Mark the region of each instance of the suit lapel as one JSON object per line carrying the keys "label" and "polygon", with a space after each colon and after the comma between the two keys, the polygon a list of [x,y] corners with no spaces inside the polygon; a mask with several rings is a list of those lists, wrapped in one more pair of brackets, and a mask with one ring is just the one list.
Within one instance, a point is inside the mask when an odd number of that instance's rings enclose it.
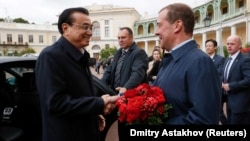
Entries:
{"label": "suit lapel", "polygon": [[237,67],[240,67],[238,66],[239,62],[238,64],[240,57],[241,59],[241,54],[239,54],[234,61],[231,67],[230,68],[228,76],[228,80],[230,80],[232,74],[234,69]]}
{"label": "suit lapel", "polygon": [[212,59],[214,63],[215,61],[216,63],[216,53]]}

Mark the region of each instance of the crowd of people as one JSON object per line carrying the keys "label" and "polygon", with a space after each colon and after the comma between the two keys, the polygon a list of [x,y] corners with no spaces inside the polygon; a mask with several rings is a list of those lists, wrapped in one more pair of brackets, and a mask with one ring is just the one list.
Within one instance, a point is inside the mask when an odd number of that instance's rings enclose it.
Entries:
{"label": "crowd of people", "polygon": [[[132,28],[126,27],[121,27],[117,35],[118,39],[119,47],[112,60],[105,70],[101,81],[115,91],[117,95],[113,96],[109,94],[105,94],[100,97],[96,91],[88,64],[89,54],[83,47],[88,46],[92,35],[92,26],[88,10],[84,8],[70,8],[66,9],[60,14],[58,22],[58,29],[62,36],[56,43],[44,49],[38,57],[36,69],[37,86],[41,101],[43,125],[43,141],[77,141],[91,138],[92,141],[104,141],[108,130],[112,123],[117,120],[117,111],[115,103],[119,96],[142,83],[150,83],[150,85],[159,87],[163,90],[168,103],[173,106],[169,113],[168,119],[163,123],[166,125],[218,125],[219,123],[228,125],[241,124],[250,124],[250,57],[241,53],[242,41],[238,35],[232,35],[227,38],[226,44],[229,57],[225,58],[216,54],[217,43],[214,39],[210,39],[205,42],[206,53],[198,48],[196,41],[192,39],[195,22],[194,14],[192,10],[188,5],[180,3],[174,3],[164,7],[158,12],[156,35],[159,37],[160,43],[159,47],[155,47],[152,53],[151,62],[145,51],[137,46],[134,40]],[[122,141],[126,139],[124,132],[124,124],[118,121],[118,131],[119,141]],[[224,113],[222,106],[227,103],[226,113]],[[98,67],[96,72],[100,73]]]}

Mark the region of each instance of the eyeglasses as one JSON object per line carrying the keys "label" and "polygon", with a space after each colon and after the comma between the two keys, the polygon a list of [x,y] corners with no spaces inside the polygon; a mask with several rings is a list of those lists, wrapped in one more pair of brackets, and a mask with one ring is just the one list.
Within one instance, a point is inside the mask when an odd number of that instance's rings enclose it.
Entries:
{"label": "eyeglasses", "polygon": [[72,25],[75,25],[86,31],[93,31],[93,26],[91,25],[84,24],[80,24],[72,23]]}

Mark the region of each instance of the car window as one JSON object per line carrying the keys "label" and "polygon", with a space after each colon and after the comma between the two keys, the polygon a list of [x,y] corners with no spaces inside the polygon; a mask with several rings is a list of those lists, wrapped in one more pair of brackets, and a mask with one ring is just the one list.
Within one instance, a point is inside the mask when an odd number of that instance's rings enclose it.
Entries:
{"label": "car window", "polygon": [[34,68],[30,68],[18,67],[14,67],[16,68],[11,68],[11,70],[21,76],[24,74],[22,73],[30,72],[34,72]]}
{"label": "car window", "polygon": [[19,82],[18,80],[22,77],[24,73],[30,72],[34,72],[34,68],[20,67],[12,67],[14,68],[9,68],[4,71],[5,73],[6,78],[6,82],[12,87],[13,91],[16,91],[18,87],[18,82]]}
{"label": "car window", "polygon": [[7,72],[5,72],[6,76],[6,81],[9,85],[14,86],[16,85],[16,77],[13,75]]}

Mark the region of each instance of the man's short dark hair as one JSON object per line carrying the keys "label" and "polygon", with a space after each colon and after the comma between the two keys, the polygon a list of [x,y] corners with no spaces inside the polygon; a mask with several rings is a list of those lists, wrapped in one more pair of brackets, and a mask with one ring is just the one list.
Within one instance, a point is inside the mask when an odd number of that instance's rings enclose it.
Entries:
{"label": "man's short dark hair", "polygon": [[209,39],[205,41],[205,45],[207,42],[212,42],[215,48],[216,46],[217,48],[217,41],[213,39]]}
{"label": "man's short dark hair", "polygon": [[82,7],[76,7],[74,8],[70,8],[66,9],[59,15],[58,24],[58,29],[61,34],[63,34],[62,28],[62,24],[65,23],[69,24],[70,25],[72,24],[75,19],[71,16],[73,14],[71,13],[77,12],[84,13],[82,14],[89,15],[89,11],[86,9]]}
{"label": "man's short dark hair", "polygon": [[133,32],[131,28],[127,27],[121,27],[120,30],[127,30],[129,34],[129,35],[133,36]]}
{"label": "man's short dark hair", "polygon": [[182,20],[185,28],[185,32],[189,34],[193,35],[193,32],[195,24],[195,17],[192,8],[186,4],[182,3],[172,3],[174,4],[170,4],[165,7],[164,7],[158,12],[162,12],[164,10],[168,10],[166,17],[166,19],[169,23],[173,24],[176,20]]}

